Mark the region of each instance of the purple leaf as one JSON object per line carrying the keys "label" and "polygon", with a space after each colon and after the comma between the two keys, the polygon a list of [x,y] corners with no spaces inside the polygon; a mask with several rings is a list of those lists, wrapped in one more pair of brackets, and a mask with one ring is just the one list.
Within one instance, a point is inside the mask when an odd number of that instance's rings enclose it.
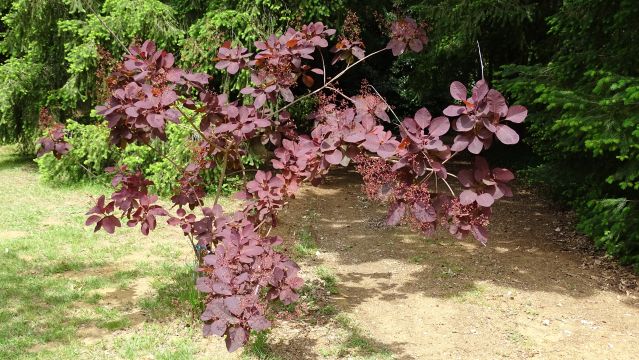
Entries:
{"label": "purple leaf", "polygon": [[402,202],[396,202],[390,206],[386,222],[387,225],[392,226],[398,225],[404,216],[405,212],[405,204]]}
{"label": "purple leaf", "polygon": [[[237,73],[238,72],[240,68],[240,64],[237,62],[228,62],[227,70],[229,74],[233,75]],[[217,65],[216,66],[217,68]]]}
{"label": "purple leaf", "polygon": [[519,139],[519,134],[507,125],[500,124],[497,127],[496,136],[503,144],[510,145],[518,143]]}
{"label": "purple leaf", "polygon": [[488,94],[489,90],[489,88],[486,82],[483,79],[478,81],[475,85],[472,90],[472,99],[474,103],[477,103],[481,101]]}
{"label": "purple leaf", "polygon": [[524,121],[527,116],[528,112],[528,110],[523,106],[519,105],[515,105],[510,107],[507,114],[505,119],[514,123],[520,123]]}
{"label": "purple leaf", "polygon": [[480,138],[476,137],[474,137],[468,146],[469,153],[470,152],[474,154],[479,154],[482,150],[484,145]]}
{"label": "purple leaf", "polygon": [[477,196],[476,200],[479,206],[485,207],[489,207],[494,203],[494,199],[490,194],[486,193]]}
{"label": "purple leaf", "polygon": [[391,157],[395,154],[397,149],[397,145],[392,143],[385,143],[380,145],[376,152],[381,158],[386,159]]}
{"label": "purple leaf", "polygon": [[417,201],[412,206],[411,211],[413,215],[418,221],[423,222],[434,222],[436,219],[436,213],[435,208],[431,206],[420,201]]}
{"label": "purple leaf", "polygon": [[450,128],[450,122],[448,118],[444,116],[439,116],[441,117],[434,118],[429,127],[429,131],[430,135],[435,137],[439,137],[447,133]]}
{"label": "purple leaf", "polygon": [[485,158],[480,156],[476,156],[474,160],[474,171],[473,175],[476,181],[479,182],[490,177],[490,170],[489,165]]}
{"label": "purple leaf", "polygon": [[295,99],[295,98],[292,92],[289,88],[280,88],[280,93],[285,101],[290,103],[294,101]]}
{"label": "purple leaf", "polygon": [[222,319],[220,319],[210,324],[205,324],[203,330],[203,336],[221,336],[226,332],[227,328],[227,321]]}
{"label": "purple leaf", "polygon": [[475,184],[474,178],[472,170],[468,169],[464,169],[459,171],[458,175],[458,179],[461,184],[466,188],[471,187]]}
{"label": "purple leaf", "polygon": [[463,205],[468,205],[472,203],[477,199],[477,195],[474,191],[470,190],[465,190],[459,195],[460,203]]}
{"label": "purple leaf", "polygon": [[472,234],[475,238],[477,240],[481,243],[485,245],[486,244],[488,240],[487,236],[489,235],[484,227],[476,226],[473,225],[470,230]]}
{"label": "purple leaf", "polygon": [[163,118],[162,115],[151,113],[149,113],[146,117],[146,119],[150,126],[159,129],[163,127],[165,123]]}
{"label": "purple leaf", "polygon": [[243,327],[235,326],[228,329],[228,333],[225,341],[226,343],[227,349],[229,352],[233,352],[242,347],[248,340],[248,333]]}
{"label": "purple leaf", "polygon": [[115,227],[121,227],[121,224],[119,219],[112,215],[111,215],[104,217],[100,222],[101,225],[107,233],[112,234],[114,233],[115,229]]}
{"label": "purple leaf", "polygon": [[242,249],[242,254],[247,256],[251,256],[251,257],[259,255],[263,253],[264,253],[264,249],[262,247],[258,246],[247,246]]}
{"label": "purple leaf", "polygon": [[429,111],[425,108],[420,108],[416,113],[414,119],[417,124],[423,129],[424,129],[429,126],[432,117]]}
{"label": "purple leaf", "polygon": [[262,107],[266,101],[267,99],[267,97],[265,93],[260,93],[255,99],[254,105],[256,109],[258,109]]}
{"label": "purple leaf", "polygon": [[222,295],[232,295],[232,290],[230,286],[226,284],[219,282],[215,282],[217,283],[213,283],[211,287],[214,293]]}
{"label": "purple leaf", "polygon": [[510,170],[503,168],[496,168],[492,170],[493,175],[496,180],[502,182],[508,182],[514,180],[515,176],[514,175]]}
{"label": "purple leaf", "polygon": [[474,137],[472,134],[468,133],[467,134],[463,134],[457,135],[454,139],[453,145],[451,146],[451,150],[456,152],[461,151],[462,151],[467,148],[470,142]]}
{"label": "purple leaf", "polygon": [[168,91],[163,92],[161,96],[161,105],[163,106],[167,106],[172,104],[178,99],[178,95],[173,91],[172,90],[168,90]]}
{"label": "purple leaf", "polygon": [[467,93],[468,95],[467,89],[464,84],[458,81],[454,81],[450,86],[450,93],[453,98],[460,101],[466,101],[467,99]]}
{"label": "purple leaf", "polygon": [[263,316],[257,315],[252,317],[252,318],[248,320],[248,324],[253,330],[257,331],[261,331],[265,330],[271,326],[271,323]]}
{"label": "purple leaf", "polygon": [[335,165],[339,165],[342,160],[343,155],[341,151],[338,149],[336,149],[331,152],[327,153],[326,152],[325,158],[330,164]]}
{"label": "purple leaf", "polygon": [[423,49],[423,42],[418,39],[411,39],[409,43],[409,46],[412,51],[418,53],[422,51]]}
{"label": "purple leaf", "polygon": [[443,114],[450,117],[455,117],[460,115],[464,113],[466,109],[465,106],[453,105],[449,105],[448,107],[444,109]]}

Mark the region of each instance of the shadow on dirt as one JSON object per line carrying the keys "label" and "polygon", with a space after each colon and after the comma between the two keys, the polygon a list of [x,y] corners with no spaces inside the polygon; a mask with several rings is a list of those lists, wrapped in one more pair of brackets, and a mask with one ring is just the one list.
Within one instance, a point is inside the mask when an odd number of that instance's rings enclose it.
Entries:
{"label": "shadow on dirt", "polygon": [[[340,285],[340,290],[348,296],[347,306],[354,307],[364,300],[404,298],[409,294],[419,293],[431,297],[455,297],[476,289],[477,282],[489,281],[498,286],[529,291],[553,292],[577,298],[590,297],[604,286],[596,280],[596,273],[583,267],[585,258],[563,247],[565,225],[560,215],[549,209],[546,204],[527,191],[519,191],[514,198],[500,201],[495,207],[489,243],[485,247],[472,239],[456,240],[442,230],[429,239],[404,227],[387,227],[383,225],[385,207],[366,201],[361,190],[361,181],[355,172],[342,171],[328,177],[326,184],[316,188],[307,188],[282,216],[282,228],[278,232],[289,238],[294,229],[305,222],[300,217],[308,208],[317,214],[311,225],[318,234],[317,242],[321,251],[335,255],[339,267],[382,261],[417,267],[410,275],[411,279],[398,284],[391,281],[392,271],[369,273],[344,272],[340,274],[340,283],[357,284],[370,279],[378,284],[374,288]],[[380,269],[393,267],[379,266]]]}

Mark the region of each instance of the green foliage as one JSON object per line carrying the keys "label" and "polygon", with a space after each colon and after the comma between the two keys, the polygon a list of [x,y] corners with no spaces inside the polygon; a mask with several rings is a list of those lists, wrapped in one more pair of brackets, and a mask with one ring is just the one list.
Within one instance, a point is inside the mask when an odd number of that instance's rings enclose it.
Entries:
{"label": "green foliage", "polygon": [[639,44],[637,31],[628,31],[639,15],[639,10],[634,1],[573,0],[564,2],[560,9],[548,19],[549,37],[553,42],[556,53],[547,63],[528,65],[509,65],[502,68],[499,87],[517,98],[519,102],[532,105],[528,122],[528,135],[525,140],[541,158],[543,163],[530,172],[535,178],[544,184],[554,197],[574,207],[580,216],[580,228],[595,239],[596,244],[626,262],[639,263],[639,238],[636,231],[637,208],[635,204],[639,197]]}
{"label": "green foliage", "polygon": [[97,84],[102,83],[96,76],[99,63],[98,48],[102,48],[112,53],[117,59],[126,50],[103,25],[93,11],[99,11],[101,18],[125,45],[152,37],[161,47],[175,50],[185,33],[178,27],[173,8],[158,0],[14,0],[8,2],[2,22],[6,30],[0,44],[0,53],[8,58],[0,67],[0,86],[4,90],[0,98],[0,142],[7,143],[21,141],[25,152],[33,152],[33,138],[37,133],[38,115],[41,107],[47,106],[58,119],[70,118],[80,122],[87,122],[91,110],[97,103]]}
{"label": "green foliage", "polygon": [[619,257],[623,264],[634,264],[635,271],[639,272],[639,208],[636,201],[630,201],[624,198],[618,198],[614,199],[591,200],[579,207],[579,214],[582,220],[579,226],[580,230],[594,237],[597,246],[606,250],[608,254]]}
{"label": "green foliage", "polygon": [[407,109],[423,106],[444,108],[449,101],[448,87],[452,79],[467,83],[481,79],[481,68],[477,45],[478,41],[481,46],[484,65],[484,75],[490,83],[494,73],[502,64],[521,63],[544,55],[534,50],[544,37],[544,26],[539,26],[540,18],[545,12],[536,1],[520,0],[441,0],[435,1],[407,0],[394,0],[398,8],[407,9],[409,14],[417,20],[428,23],[430,40],[426,52],[400,58],[395,63],[391,80],[394,84],[393,88],[405,102]]}
{"label": "green foliage", "polygon": [[[108,146],[108,128],[104,125],[83,125],[69,119],[67,126],[69,133],[69,142],[72,146],[72,150],[58,161],[53,155],[48,154],[36,160],[40,174],[45,181],[61,184],[67,184],[92,180],[107,183],[107,179],[103,171],[105,167],[110,166],[116,163],[116,152]],[[98,177],[92,179],[92,175]]]}
{"label": "green foliage", "polygon": [[188,31],[188,37],[183,40],[181,52],[181,61],[183,65],[201,72],[218,75],[222,79],[218,84],[228,90],[238,90],[247,85],[249,80],[247,72],[242,72],[231,79],[226,72],[216,70],[213,59],[217,56],[217,50],[221,44],[228,40],[232,40],[236,44],[240,44],[252,51],[256,40],[265,39],[269,34],[283,32],[289,26],[299,23],[314,21],[330,21],[330,16],[338,11],[343,10],[345,1],[341,0],[328,2],[316,0],[307,1],[297,0],[292,1],[270,0],[213,0],[208,3],[208,8],[204,15],[192,24]]}
{"label": "green foliage", "polygon": [[[167,142],[156,141],[149,146],[131,144],[124,151],[120,151],[110,145],[108,139],[109,131],[105,123],[84,125],[72,120],[67,120],[67,128],[69,135],[69,142],[72,146],[72,150],[58,161],[52,154],[48,154],[36,160],[42,179],[50,183],[65,185],[87,182],[95,182],[105,184],[109,184],[111,176],[103,171],[107,167],[125,165],[131,169],[140,169],[147,178],[155,183],[153,191],[163,196],[170,196],[173,192],[173,187],[182,175],[182,169],[188,164],[191,144],[191,129],[185,125],[171,124],[167,127]],[[204,173],[204,180],[209,186],[207,190],[211,192],[216,190],[217,180],[220,170],[216,168]],[[227,194],[236,190],[242,182],[241,178],[237,175],[229,177],[223,185],[223,191]],[[263,163],[263,159],[255,154],[250,153],[243,157],[243,164],[248,168],[258,167]]]}

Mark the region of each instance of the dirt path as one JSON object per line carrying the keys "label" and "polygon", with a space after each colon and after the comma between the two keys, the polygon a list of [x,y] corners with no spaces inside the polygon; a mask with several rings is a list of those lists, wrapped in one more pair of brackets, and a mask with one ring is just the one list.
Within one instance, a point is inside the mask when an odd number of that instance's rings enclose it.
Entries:
{"label": "dirt path", "polygon": [[[589,241],[575,234],[567,216],[556,212],[530,193],[521,190],[515,197],[496,206],[489,245],[484,247],[472,240],[456,241],[443,234],[429,240],[400,228],[385,228],[382,224],[384,209],[363,200],[359,180],[352,174],[346,173],[328,177],[327,184],[318,188],[305,188],[283,216],[280,232],[288,236],[305,221],[301,217],[309,208],[318,215],[313,225],[320,251],[313,263],[327,267],[337,274],[339,293],[332,300],[340,310],[350,315],[365,331],[369,337],[389,349],[400,359],[468,358],[479,359],[512,358],[639,359],[639,306],[636,277],[591,251]],[[331,341],[320,330],[310,329],[297,331],[294,359],[322,359],[314,348]]]}

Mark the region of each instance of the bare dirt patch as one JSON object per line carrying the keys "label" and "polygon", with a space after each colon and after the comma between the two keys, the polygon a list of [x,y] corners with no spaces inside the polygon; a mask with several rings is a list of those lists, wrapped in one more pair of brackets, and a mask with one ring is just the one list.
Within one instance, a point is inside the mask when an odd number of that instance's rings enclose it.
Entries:
{"label": "bare dirt patch", "polygon": [[[362,200],[359,179],[349,172],[328,177],[327,184],[318,188],[305,188],[283,215],[279,232],[288,238],[302,222],[301,217],[309,207],[318,215],[313,224],[320,252],[313,264],[319,263],[333,270],[339,278],[340,295],[333,298],[339,309],[349,314],[366,329],[371,338],[382,343],[401,359],[455,358],[627,358],[635,355],[639,344],[639,302],[637,294],[637,277],[593,250],[589,240],[574,233],[571,216],[556,211],[528,191],[520,191],[515,197],[496,205],[490,243],[484,247],[471,240],[456,241],[442,233],[428,240],[403,228],[386,228],[381,224],[385,209]],[[297,349],[298,358],[319,359],[317,343],[322,335],[313,336],[309,329],[303,337],[306,348]]]}

